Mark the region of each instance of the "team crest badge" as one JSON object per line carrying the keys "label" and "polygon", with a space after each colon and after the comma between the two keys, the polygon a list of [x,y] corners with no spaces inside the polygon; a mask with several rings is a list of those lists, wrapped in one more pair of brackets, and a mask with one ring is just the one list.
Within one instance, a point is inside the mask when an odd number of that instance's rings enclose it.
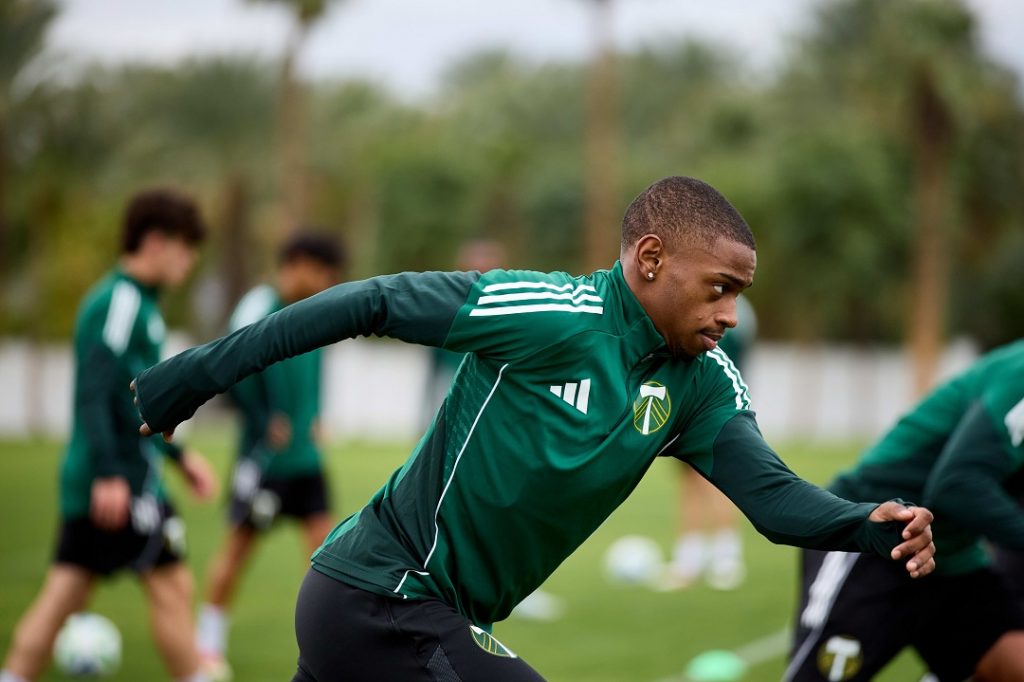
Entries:
{"label": "team crest badge", "polygon": [[640,386],[639,395],[633,404],[633,425],[642,435],[648,435],[661,429],[668,421],[671,411],[671,400],[666,386],[656,381],[649,381]]}
{"label": "team crest badge", "polygon": [[819,648],[817,656],[817,663],[819,671],[823,677],[831,682],[841,682],[852,679],[861,669],[863,662],[862,644],[856,639],[845,636],[833,636]]}
{"label": "team crest badge", "polygon": [[486,652],[496,656],[510,658],[517,658],[516,654],[502,644],[495,638],[487,632],[476,626],[470,625],[471,636],[476,644]]}

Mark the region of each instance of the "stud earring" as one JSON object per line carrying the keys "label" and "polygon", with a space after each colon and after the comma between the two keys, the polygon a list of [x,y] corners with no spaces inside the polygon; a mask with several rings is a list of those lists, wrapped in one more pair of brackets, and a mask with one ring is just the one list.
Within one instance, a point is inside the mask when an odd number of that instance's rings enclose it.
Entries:
{"label": "stud earring", "polygon": [[650,280],[654,280],[655,276],[656,275],[652,272],[648,272],[647,275],[647,279]]}

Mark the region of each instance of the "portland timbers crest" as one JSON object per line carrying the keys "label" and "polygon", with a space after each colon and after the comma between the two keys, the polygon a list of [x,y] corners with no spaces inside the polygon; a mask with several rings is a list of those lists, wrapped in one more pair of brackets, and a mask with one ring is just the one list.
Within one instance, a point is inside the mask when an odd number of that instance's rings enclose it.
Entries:
{"label": "portland timbers crest", "polygon": [[649,381],[640,386],[639,394],[633,404],[633,425],[642,435],[648,435],[661,429],[668,421],[671,411],[671,400],[666,386],[656,381]]}

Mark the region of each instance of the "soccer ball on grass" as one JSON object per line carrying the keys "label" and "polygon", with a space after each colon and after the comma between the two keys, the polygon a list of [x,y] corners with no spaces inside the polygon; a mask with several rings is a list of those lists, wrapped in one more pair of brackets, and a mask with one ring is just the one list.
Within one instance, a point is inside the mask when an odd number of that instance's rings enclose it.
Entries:
{"label": "soccer ball on grass", "polygon": [[94,613],[77,613],[69,617],[56,638],[54,650],[54,657],[57,667],[66,674],[73,677],[103,677],[112,675],[120,666],[122,646],[121,635],[114,623],[105,617]]}

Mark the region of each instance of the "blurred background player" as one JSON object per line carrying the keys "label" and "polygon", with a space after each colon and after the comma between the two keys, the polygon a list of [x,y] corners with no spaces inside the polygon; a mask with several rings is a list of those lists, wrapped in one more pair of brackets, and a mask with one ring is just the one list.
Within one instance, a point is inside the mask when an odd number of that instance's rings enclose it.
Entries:
{"label": "blurred background player", "polygon": [[966,680],[1010,682],[1024,679],[1024,607],[1011,598],[1007,584],[993,569],[981,538],[1011,550],[1024,550],[1024,511],[1016,501],[1024,481],[1024,340],[986,354],[963,373],[928,395],[872,448],[866,452],[854,469],[839,476],[829,490],[849,500],[865,500],[880,495],[921,501],[935,512],[934,533],[938,559],[935,574],[925,581],[911,583],[884,561],[856,553],[804,551],[802,592],[794,648],[786,680],[869,680],[905,647],[914,647],[939,682]]}
{"label": "blurred background player", "polygon": [[[662,587],[666,589],[679,589],[691,586],[703,576],[708,585],[716,589],[731,590],[742,584],[746,574],[738,525],[738,514],[733,504],[716,488],[689,465],[683,464],[681,468],[678,513],[678,535]],[[738,296],[736,303],[737,327],[726,331],[719,345],[741,373],[746,371],[746,359],[757,334],[757,320],[753,308],[745,296]]]}
{"label": "blurred background player", "polygon": [[203,681],[193,640],[191,575],[181,561],[184,553],[184,527],[168,500],[161,478],[160,454],[175,462],[195,494],[204,499],[213,496],[216,483],[211,468],[200,455],[159,439],[139,437],[137,413],[124,388],[138,371],[158,362],[166,329],[157,304],[160,288],[181,286],[193,267],[205,230],[198,209],[191,199],[170,190],[156,189],[136,193],[126,208],[122,230],[121,256],[118,265],[91,288],[80,305],[74,333],[75,373],[73,429],[60,472],[61,525],[55,558],[40,593],[20,620],[0,678],[4,682],[34,680],[46,666],[57,633],[68,615],[86,607],[97,579],[128,568],[137,574],[148,602],[152,634],[168,671],[175,680]]}
{"label": "blurred background player", "polygon": [[[320,455],[318,415],[320,411],[321,353],[319,349],[272,366],[236,385],[231,392],[241,419],[241,430],[230,496],[229,530],[208,568],[205,598],[198,617],[197,642],[206,670],[216,679],[231,677],[225,658],[228,626],[227,612],[257,537],[281,515],[298,519],[306,547],[311,554],[322,542],[333,526],[329,512],[328,486]],[[304,230],[288,239],[280,249],[275,285],[257,285],[240,300],[231,317],[230,325],[232,332],[337,283],[346,260],[340,243],[332,237]]]}

